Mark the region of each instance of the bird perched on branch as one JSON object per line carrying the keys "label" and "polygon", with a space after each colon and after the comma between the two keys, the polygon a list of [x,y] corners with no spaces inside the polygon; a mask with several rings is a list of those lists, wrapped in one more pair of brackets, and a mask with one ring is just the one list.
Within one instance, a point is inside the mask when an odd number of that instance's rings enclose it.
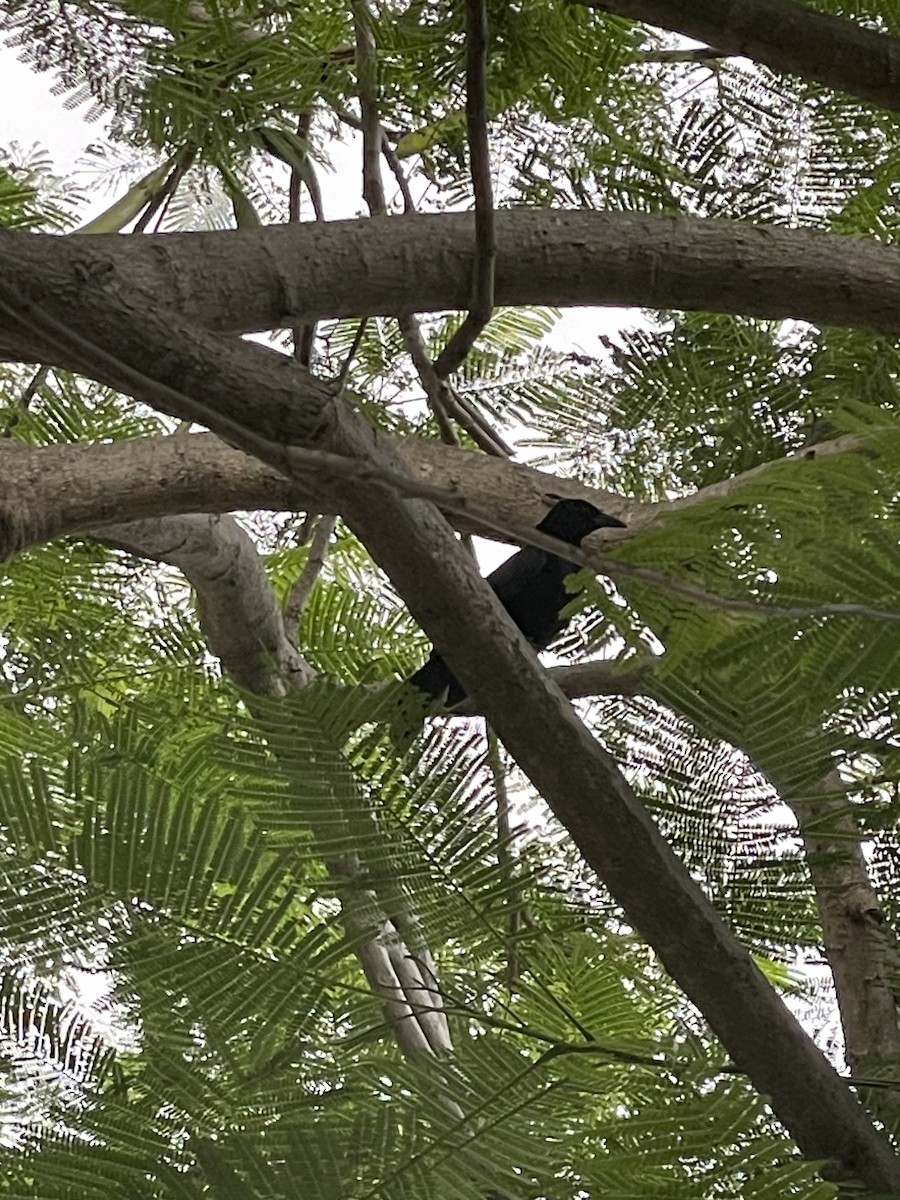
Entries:
{"label": "bird perched on branch", "polygon": [[[538,650],[545,649],[569,623],[559,615],[573,597],[564,584],[567,576],[582,569],[579,565],[549,551],[526,545],[486,578],[505,608],[529,642]],[[580,546],[582,539],[595,530],[605,527],[624,528],[624,522],[603,512],[587,501],[576,499],[559,499],[535,528],[570,545]],[[407,680],[432,699],[442,699],[451,708],[465,699],[466,693],[441,656],[433,649],[430,658]]]}

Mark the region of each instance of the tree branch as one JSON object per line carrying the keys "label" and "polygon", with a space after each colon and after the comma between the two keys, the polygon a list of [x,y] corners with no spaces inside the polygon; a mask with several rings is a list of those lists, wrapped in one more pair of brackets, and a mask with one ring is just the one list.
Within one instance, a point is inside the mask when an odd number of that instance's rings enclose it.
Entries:
{"label": "tree branch", "polygon": [[322,514],[316,523],[307,559],[300,574],[292,586],[284,606],[284,624],[288,630],[296,631],[304,608],[319,575],[324,565],[326,552],[335,528],[337,517],[331,514]]}
{"label": "tree branch", "polygon": [[85,530],[88,536],[136,555],[176,566],[196,591],[199,618],[210,649],[239,687],[260,695],[284,696],[290,687],[308,683],[315,673],[285,636],[284,623],[272,586],[254,541],[231,517],[190,514]]}
{"label": "tree branch", "polygon": [[576,3],[654,25],[716,47],[719,53],[750,58],[777,72],[799,76],[849,94],[886,109],[900,112],[900,40],[848,20],[790,0],[571,0]]}
{"label": "tree branch", "polygon": [[[67,297],[66,315],[78,327],[93,293],[126,296],[211,330],[247,333],[321,319],[464,309],[471,298],[474,228],[470,214],[414,214],[399,220],[395,217],[133,238],[105,235],[59,237],[0,229],[0,277],[28,281],[27,293],[40,300]],[[817,323],[900,334],[900,249],[874,240],[721,220],[621,213],[508,210],[497,212],[496,304],[641,306],[737,313],[770,319],[797,318]],[[4,317],[0,321],[0,356],[75,367],[61,346]]]}
{"label": "tree branch", "polygon": [[435,362],[434,368],[438,378],[445,379],[462,364],[480,333],[490,319],[494,305],[494,275],[496,256],[494,214],[487,126],[487,0],[466,0],[466,113],[470,166],[475,204],[475,252],[472,286],[472,298],[467,315]]}

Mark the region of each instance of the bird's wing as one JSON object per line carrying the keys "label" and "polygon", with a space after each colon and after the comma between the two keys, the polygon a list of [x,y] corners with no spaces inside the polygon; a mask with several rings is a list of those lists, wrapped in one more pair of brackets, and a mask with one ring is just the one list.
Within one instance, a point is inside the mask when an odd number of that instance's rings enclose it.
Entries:
{"label": "bird's wing", "polygon": [[507,606],[546,568],[548,561],[552,556],[545,551],[535,547],[529,546],[521,549],[503,563],[486,578],[503,604]]}

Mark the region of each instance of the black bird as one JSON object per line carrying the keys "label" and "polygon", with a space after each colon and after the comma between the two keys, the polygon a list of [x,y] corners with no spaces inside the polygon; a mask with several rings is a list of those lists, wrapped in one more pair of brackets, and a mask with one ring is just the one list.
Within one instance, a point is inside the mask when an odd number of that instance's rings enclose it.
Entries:
{"label": "black bird", "polygon": [[[565,577],[582,569],[579,565],[549,551],[526,545],[486,578],[505,608],[530,643],[539,650],[547,647],[569,622],[560,618],[560,613],[573,597],[565,588]],[[571,545],[580,546],[582,539],[594,530],[605,527],[625,528],[623,522],[603,512],[587,501],[575,499],[558,501],[537,526],[538,530]],[[407,680],[433,699],[443,698],[449,708],[461,702],[466,693],[441,656],[433,649],[430,658]]]}

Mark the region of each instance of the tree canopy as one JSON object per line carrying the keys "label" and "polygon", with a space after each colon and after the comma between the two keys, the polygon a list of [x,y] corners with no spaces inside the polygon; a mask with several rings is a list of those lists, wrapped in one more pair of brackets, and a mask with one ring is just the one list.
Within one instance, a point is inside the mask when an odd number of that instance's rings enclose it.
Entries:
{"label": "tree canopy", "polygon": [[[94,158],[118,188],[114,204],[88,221],[77,182],[57,178],[38,151],[0,150],[1,551],[0,832],[3,1196],[372,1200],[582,1200],[587,1197],[899,1195],[900,919],[900,465],[898,204],[900,4],[775,0],[521,0],[300,6],[288,0],[5,1],[0,32],[24,60],[110,127]],[[477,574],[472,535],[546,545],[535,527],[557,496],[587,499],[627,525],[585,539],[568,632],[542,664]],[[430,640],[471,697],[458,712],[427,708],[402,681],[423,661]],[[617,309],[585,349],[547,341],[561,308]],[[329,220],[329,159],[354,154],[358,218]],[[411,745],[396,730],[410,711],[423,728]]]}

